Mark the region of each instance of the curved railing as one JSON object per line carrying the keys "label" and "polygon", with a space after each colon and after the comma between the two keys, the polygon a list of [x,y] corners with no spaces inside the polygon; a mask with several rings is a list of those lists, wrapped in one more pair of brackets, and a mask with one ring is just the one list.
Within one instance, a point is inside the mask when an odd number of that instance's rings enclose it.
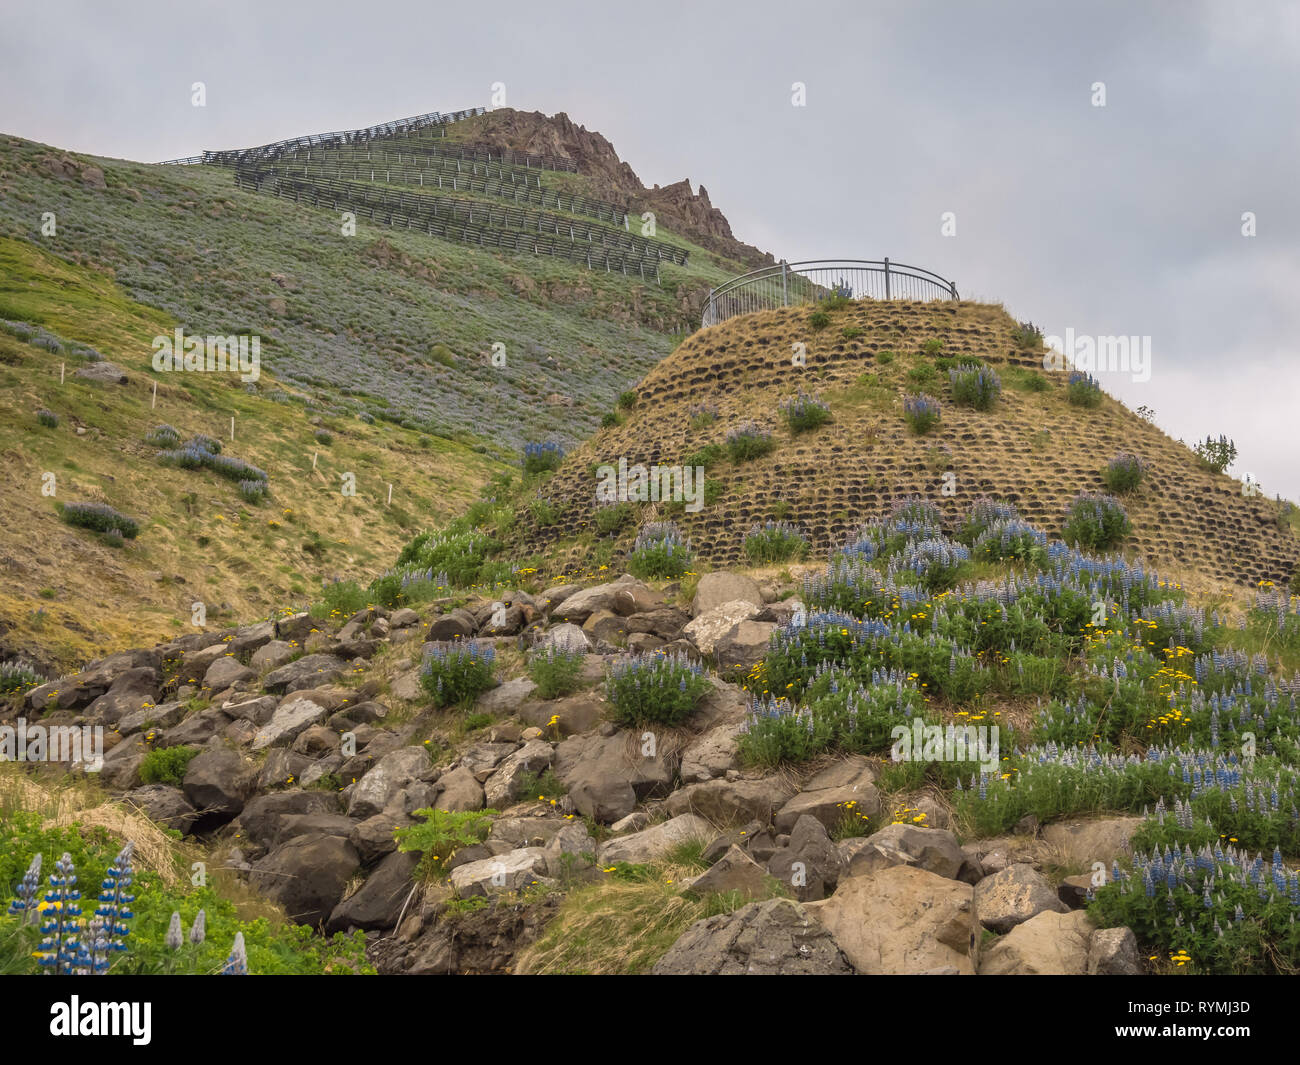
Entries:
{"label": "curved railing", "polygon": [[702,317],[702,327],[708,327],[735,316],[779,307],[816,302],[836,293],[851,298],[926,300],[933,299],[959,299],[955,283],[927,270],[885,259],[879,261],[859,260],[819,260],[790,263],[783,262],[738,276],[710,292]]}

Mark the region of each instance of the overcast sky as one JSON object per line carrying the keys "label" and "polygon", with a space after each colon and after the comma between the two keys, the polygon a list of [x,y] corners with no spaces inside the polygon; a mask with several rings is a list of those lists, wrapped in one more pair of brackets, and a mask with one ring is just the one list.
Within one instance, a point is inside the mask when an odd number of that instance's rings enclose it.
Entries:
{"label": "overcast sky", "polygon": [[[1187,441],[1226,432],[1240,447],[1234,474],[1252,473],[1269,493],[1300,499],[1300,250],[1296,201],[1300,170],[1300,4],[1275,2],[981,2],[791,3],[751,0],[637,3],[494,0],[485,4],[410,2],[67,2],[44,0],[24,11],[0,13],[0,130],[77,151],[150,161],[306,133],[357,127],[417,113],[489,105],[493,82],[504,83],[508,107],[557,113],[606,135],[647,185],[688,178],[705,186],[740,238],[788,259],[891,257],[954,278],[963,295],[996,301],[1052,334],[1150,336],[1151,379],[1100,373],[1108,392],[1155,409],[1159,425]],[[206,107],[191,107],[191,84],[206,83]],[[1254,212],[1257,236],[1242,236],[1243,213]],[[945,211],[956,215],[956,236],[940,234]],[[806,107],[792,104],[793,83],[806,85]],[[1104,83],[1105,107],[1094,106],[1097,82]]]}

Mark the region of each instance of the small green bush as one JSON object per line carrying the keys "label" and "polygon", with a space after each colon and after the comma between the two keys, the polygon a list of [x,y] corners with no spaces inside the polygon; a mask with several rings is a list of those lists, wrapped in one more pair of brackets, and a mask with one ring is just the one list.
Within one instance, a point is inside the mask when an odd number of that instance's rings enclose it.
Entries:
{"label": "small green bush", "polygon": [[944,346],[944,342],[938,338],[932,338],[925,341],[921,346],[921,350],[924,355],[931,357],[937,357],[942,353]]}
{"label": "small green bush", "polygon": [[753,566],[769,565],[804,558],[809,546],[806,538],[797,526],[785,521],[768,521],[763,524],[754,524],[745,538],[743,548],[747,558]]}
{"label": "small green bush", "polygon": [[570,694],[579,688],[584,657],[583,651],[562,649],[552,644],[530,653],[527,664],[528,675],[536,685],[535,694],[542,699],[551,699]]}
{"label": "small green bush", "polygon": [[895,353],[888,351],[883,351],[876,354],[876,362],[881,365],[888,365],[892,363],[896,357]]}
{"label": "small green bush", "polygon": [[329,430],[322,428],[317,428],[313,434],[315,440],[322,445],[327,446],[331,445],[334,440],[334,436]]}
{"label": "small green bush", "polygon": [[954,400],[957,404],[983,411],[990,410],[1001,390],[1001,383],[996,373],[990,367],[965,364],[949,370],[950,382]]}
{"label": "small green bush", "polygon": [[36,416],[37,421],[41,426],[49,428],[57,428],[59,424],[59,418],[57,414],[47,409],[42,408],[37,411]]}
{"label": "small green bush", "polygon": [[456,706],[467,707],[481,694],[494,686],[495,662],[495,648],[491,645],[481,645],[475,640],[446,644],[434,644],[427,650],[421,673],[421,684],[438,707]]}
{"label": "small green bush", "polygon": [[450,860],[459,849],[481,843],[487,838],[498,811],[490,808],[484,810],[453,812],[423,808],[414,811],[415,816],[424,818],[423,823],[397,828],[393,832],[400,851],[421,853],[421,858],[416,870],[419,875],[428,878],[440,877],[447,869]]}
{"label": "small green bush", "polygon": [[167,784],[179,786],[184,778],[189,762],[200,753],[200,748],[192,746],[178,746],[153,750],[146,754],[140,765],[139,774],[143,784]]}
{"label": "small green bush", "polygon": [[781,403],[781,413],[792,432],[796,433],[813,430],[829,422],[832,417],[830,407],[817,397],[806,394],[801,390],[798,395]]}
{"label": "small green bush", "polygon": [[530,501],[527,508],[530,515],[539,528],[549,527],[557,523],[559,519],[559,507],[545,499],[537,498]]}
{"label": "small green bush", "polygon": [[619,407],[625,410],[630,410],[635,407],[639,396],[635,390],[627,390],[620,394],[617,401]]}
{"label": "small green bush", "polygon": [[1068,402],[1073,405],[1088,408],[1095,408],[1101,403],[1102,395],[1100,384],[1090,374],[1077,371],[1072,371],[1069,376],[1066,390]]}
{"label": "small green bush", "polygon": [[91,529],[105,534],[115,531],[118,535],[132,540],[138,535],[139,526],[136,520],[119,512],[106,504],[94,502],[70,502],[57,505],[62,520],[69,525]]}
{"label": "small green bush", "polygon": [[1103,478],[1108,488],[1113,492],[1122,494],[1134,491],[1146,476],[1148,465],[1141,457],[1127,453],[1118,453],[1108,464],[1103,472]]}
{"label": "small green bush", "polygon": [[710,442],[683,458],[682,463],[684,467],[702,467],[706,469],[714,465],[724,457],[726,453],[723,447],[716,443]]}
{"label": "small green bush", "polygon": [[824,310],[819,309],[812,312],[808,317],[807,321],[810,329],[816,333],[828,327],[831,323],[831,315]]}
{"label": "small green bush", "polygon": [[632,503],[624,501],[600,506],[595,510],[594,523],[597,532],[604,537],[620,530],[634,518]]}
{"label": "small green bush", "polygon": [[841,331],[841,337],[845,340],[852,340],[860,338],[866,333],[862,327],[854,325],[850,325],[844,327]]}
{"label": "small green bush", "polygon": [[937,400],[927,395],[907,396],[904,401],[904,417],[912,431],[919,435],[924,435],[939,422],[941,415],[941,407]]}
{"label": "small green bush", "polygon": [[613,410],[604,412],[601,418],[600,425],[603,428],[613,427],[622,424],[622,419],[618,412]]}
{"label": "small green bush", "polygon": [[921,363],[908,370],[906,376],[909,383],[918,387],[923,387],[937,380],[939,376],[938,370],[931,363]]}
{"label": "small green bush", "polygon": [[525,473],[530,474],[536,474],[557,469],[562,463],[564,456],[564,452],[560,445],[552,441],[538,443],[534,442],[525,445],[521,462]]}
{"label": "small green bush", "polygon": [[1216,440],[1208,435],[1205,441],[1197,444],[1194,449],[1199,463],[1202,467],[1217,474],[1223,474],[1237,457],[1237,450],[1233,441],[1222,435]]}
{"label": "small green bush", "polygon": [[1066,542],[1076,546],[1104,550],[1114,547],[1131,531],[1131,524],[1122,505],[1110,495],[1082,493],[1072,502],[1063,525],[1062,536]]}
{"label": "small green bush", "polygon": [[730,458],[735,462],[741,462],[764,456],[776,449],[776,442],[770,432],[756,425],[748,424],[730,431],[727,435],[725,445]]}
{"label": "small green bush", "polygon": [[1043,332],[1030,321],[1020,323],[1012,330],[1011,337],[1014,344],[1021,350],[1035,350],[1041,347],[1043,342]]}
{"label": "small green bush", "polygon": [[652,654],[643,656],[630,656],[611,665],[605,681],[605,691],[611,706],[610,716],[615,723],[628,726],[651,724],[678,725],[689,715],[712,686],[702,667],[691,662],[683,655]]}
{"label": "small green bush", "polygon": [[641,579],[675,579],[685,575],[694,560],[689,539],[684,539],[674,522],[653,522],[646,525],[641,529],[627,559],[627,571]]}

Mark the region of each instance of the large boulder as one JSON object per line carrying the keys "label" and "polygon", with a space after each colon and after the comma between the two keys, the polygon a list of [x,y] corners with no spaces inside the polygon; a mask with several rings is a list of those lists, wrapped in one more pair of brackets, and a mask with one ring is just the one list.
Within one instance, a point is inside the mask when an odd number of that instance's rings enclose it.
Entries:
{"label": "large boulder", "polygon": [[310,654],[280,667],[267,674],[262,683],[266,691],[278,694],[288,693],[337,681],[343,677],[347,664],[342,658],[329,654]]}
{"label": "large boulder", "polygon": [[800,901],[820,900],[833,892],[843,870],[843,861],[822,823],[813,817],[806,814],[800,817],[790,833],[788,843],[774,853],[766,866],[769,874],[792,891]]}
{"label": "large boulder", "polygon": [[1094,862],[1101,862],[1108,870],[1114,861],[1132,856],[1131,837],[1144,820],[1139,817],[1123,817],[1089,821],[1057,822],[1042,828],[1042,842],[1052,851],[1059,864],[1091,868]]}
{"label": "large boulder", "polygon": [[725,853],[713,863],[707,871],[691,880],[686,886],[695,894],[737,894],[750,899],[763,898],[770,894],[768,873],[738,845],[733,843]]}
{"label": "large boulder", "polygon": [[586,653],[591,650],[590,640],[579,625],[570,622],[566,622],[552,627],[539,638],[535,646],[539,649],[553,648],[574,653]]}
{"label": "large boulder", "polygon": [[951,879],[977,879],[969,871],[971,862],[949,830],[932,829],[914,825],[896,823],[889,825],[861,841],[852,841],[848,849],[848,876],[866,875],[886,867],[905,864]]}
{"label": "large boulder", "polygon": [[432,776],[433,770],[428,751],[422,746],[410,746],[397,749],[381,757],[352,789],[347,810],[348,816],[355,819],[365,819],[382,811],[393,797],[407,785],[416,779]]}
{"label": "large boulder", "polygon": [[1084,911],[1072,911],[1064,914],[1046,911],[1012,928],[1010,932],[996,941],[985,953],[979,965],[980,975],[1081,975],[1087,972],[1090,942],[1095,926]]}
{"label": "large boulder", "polygon": [[458,898],[489,895],[502,892],[517,892],[536,883],[546,882],[547,852],[541,848],[530,847],[514,850],[504,854],[467,863],[452,870],[450,875],[451,887]]}
{"label": "large boulder", "polygon": [[706,918],[691,925],[652,969],[653,975],[852,975],[854,969],[824,925],[810,917],[801,905],[785,898],[752,903],[734,912]]}
{"label": "large boulder", "polygon": [[683,783],[688,784],[701,782],[724,776],[728,770],[739,768],[738,739],[741,728],[740,724],[722,724],[698,736],[683,749],[680,772]]}
{"label": "large boulder", "polygon": [[536,688],[535,682],[525,676],[506,681],[480,695],[475,704],[476,711],[499,716],[509,716],[515,714]]}
{"label": "large boulder", "polygon": [[1097,930],[1091,937],[1087,962],[1087,974],[1092,975],[1139,975],[1141,971],[1136,940],[1133,932],[1127,926]]}
{"label": "large boulder", "polygon": [[828,831],[833,831],[847,820],[874,816],[880,812],[880,797],[874,782],[874,772],[868,764],[846,763],[857,770],[851,774],[842,773],[835,776],[820,774],[809,783],[817,784],[824,780],[845,780],[837,786],[808,787],[788,800],[775,815],[774,822],[777,832],[788,833],[801,816],[809,815],[821,822]]}
{"label": "large boulder", "polygon": [[380,930],[394,927],[403,908],[415,887],[413,875],[421,857],[415,853],[394,851],[384,858],[360,887],[336,906],[325,925],[326,933],[345,932],[351,929]]}
{"label": "large boulder", "polygon": [[464,812],[482,809],[485,804],[484,790],[472,771],[468,767],[461,766],[444,773],[438,780],[439,793],[434,803],[434,809],[452,812]]}
{"label": "large boulder", "polygon": [[764,658],[770,647],[771,637],[778,627],[775,623],[755,620],[744,620],[735,625],[715,641],[712,653],[716,667],[721,671],[747,670]]}
{"label": "large boulder", "polygon": [[255,796],[249,800],[232,827],[241,847],[249,845],[264,850],[272,846],[280,833],[283,822],[287,817],[316,813],[339,813],[339,803],[337,795],[319,791],[304,791],[298,790]]}
{"label": "large boulder", "polygon": [[1016,926],[1043,912],[1063,913],[1069,909],[1061,900],[1044,877],[1029,864],[1014,864],[999,872],[983,878],[975,886],[975,904],[981,924],[995,933],[1004,934]]}
{"label": "large boulder", "polygon": [[600,847],[598,858],[600,864],[608,866],[616,862],[635,864],[646,863],[662,857],[678,845],[693,840],[709,841],[713,834],[711,826],[700,818],[690,814],[685,814],[634,833],[609,840]]}
{"label": "large boulder", "polygon": [[182,785],[186,798],[202,816],[227,821],[238,815],[253,792],[257,776],[257,768],[244,760],[234,749],[215,747],[203,751],[189,761]]}
{"label": "large boulder", "polygon": [[702,613],[684,627],[683,633],[703,655],[714,655],[717,643],[739,625],[756,617],[761,611],[761,607],[745,601],[737,601],[721,604]]}
{"label": "large boulder", "polygon": [[147,712],[155,707],[159,697],[158,672],[147,665],[126,670],[116,677],[106,692],[90,703],[85,712],[87,718],[97,724],[114,725],[127,715],[142,711]]}
{"label": "large boulder", "polygon": [[218,692],[254,680],[257,676],[256,671],[242,664],[232,655],[228,654],[216,659],[208,668],[203,677],[203,686],[213,692]]}
{"label": "large boulder", "polygon": [[550,766],[555,756],[554,747],[542,740],[532,740],[505,758],[492,776],[483,785],[485,801],[490,808],[501,809],[522,797],[522,786],[527,778],[541,774]]}
{"label": "large boulder", "polygon": [[844,879],[829,900],[807,904],[808,911],[826,926],[857,972],[873,975],[909,975],[941,970],[973,975],[981,930],[975,916],[972,887],[918,868],[895,866],[872,874]]}
{"label": "large boulder", "polygon": [[588,732],[600,724],[609,705],[593,692],[580,692],[562,698],[542,701],[534,700],[520,706],[517,717],[524,723],[542,728],[553,728],[562,736],[566,737]]}
{"label": "large boulder", "polygon": [[165,828],[175,829],[187,835],[198,818],[198,813],[187,799],[183,791],[177,787],[161,784],[151,784],[133,790],[125,797],[137,807],[151,820]]}
{"label": "large boulder", "polygon": [[278,706],[267,723],[259,728],[253,739],[252,750],[261,750],[275,746],[287,746],[311,726],[323,721],[329,714],[328,708],[302,696],[290,695]]}
{"label": "large boulder", "polygon": [[715,779],[686,787],[672,793],[666,804],[669,813],[675,816],[692,812],[720,827],[757,821],[765,825],[771,821],[775,810],[784,804],[794,790],[776,777],[754,780],[737,780]]}
{"label": "large boulder", "polygon": [[262,894],[281,904],[292,921],[312,927],[322,926],[338,905],[351,878],[359,871],[360,863],[356,850],[345,837],[308,833],[291,839],[254,864],[250,876],[251,885]]}
{"label": "large boulder", "polygon": [[669,793],[678,761],[666,743],[655,744],[653,758],[644,754],[641,740],[634,733],[619,731],[608,737],[595,732],[573,736],[561,742],[555,750],[555,773],[568,792],[576,810],[603,823],[612,823],[630,814],[638,801]]}
{"label": "large boulder", "polygon": [[740,601],[751,604],[761,610],[764,604],[760,588],[754,580],[744,575],[721,571],[703,574],[698,583],[692,611],[696,618],[723,604]]}

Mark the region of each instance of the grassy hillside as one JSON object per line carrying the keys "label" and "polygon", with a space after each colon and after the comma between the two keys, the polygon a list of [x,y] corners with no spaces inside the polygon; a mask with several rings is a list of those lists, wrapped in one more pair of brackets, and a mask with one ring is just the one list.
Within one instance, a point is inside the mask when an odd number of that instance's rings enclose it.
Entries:
{"label": "grassy hillside", "polygon": [[[696,248],[686,266],[664,265],[660,286],[542,256],[499,254],[359,219],[355,236],[342,236],[339,214],[235,188],[232,172],[209,166],[160,166],[79,156],[11,137],[0,139],[0,235],[38,243],[55,255],[115,277],[127,297],[160,310],[196,334],[260,334],[263,364],[282,382],[339,411],[363,411],[443,435],[471,436],[484,445],[510,451],[527,439],[581,439],[619,392],[634,383],[698,321],[698,308],[708,289],[741,269]],[[42,217],[54,213],[57,234],[41,236]],[[493,344],[504,344],[506,366],[492,365]],[[125,338],[147,353],[151,333]],[[688,243],[660,229],[660,240]],[[584,182],[570,173],[565,187]]]}
{"label": "grassy hillside", "polygon": [[[1022,348],[1015,336],[1017,324],[998,306],[964,303],[866,302],[828,312],[809,307],[789,308],[736,318],[693,335],[640,382],[637,402],[620,424],[607,426],[570,455],[541,493],[556,519],[520,523],[516,545],[521,554],[545,549],[560,563],[626,551],[642,522],[657,517],[675,520],[703,560],[720,566],[743,559],[744,539],[755,523],[782,519],[799,525],[816,555],[840,545],[860,523],[880,515],[896,496],[918,494],[936,503],[951,520],[982,495],[1016,504],[1024,518],[1056,534],[1076,493],[1106,491],[1102,470],[1118,452],[1134,453],[1147,463],[1146,478],[1123,502],[1134,527],[1124,546],[1165,571],[1216,583],[1288,582],[1300,565],[1294,510],[1261,495],[1244,496],[1241,482],[1203,468],[1191,450],[1103,393],[1092,407],[1070,402],[1067,373],[1046,373],[1039,343]],[[596,467],[625,458],[628,464],[706,465],[708,482],[704,508],[693,514],[679,503],[632,505],[621,516],[596,504]],[[989,410],[956,405],[949,371],[961,361],[981,361],[1000,375],[1001,391]],[[803,391],[829,406],[830,422],[798,433],[786,421],[781,406]],[[771,453],[740,461],[727,454],[727,434],[749,423],[772,434]],[[903,403],[913,393],[938,399],[942,418],[923,436],[908,429]],[[805,346],[806,366],[793,364],[797,344]]]}
{"label": "grassy hillside", "polygon": [[[0,331],[0,462],[10,495],[0,514],[5,581],[0,593],[0,642],[6,650],[67,666],[112,649],[149,643],[190,630],[191,603],[202,600],[212,621],[254,618],[280,606],[319,597],[321,580],[378,573],[419,527],[445,519],[468,504],[501,464],[461,443],[383,423],[336,416],[263,376],[258,392],[247,392],[232,374],[154,374],[138,337],[171,333],[173,317],[132,300],[105,274],[66,263],[33,244],[0,239],[0,318],[31,323],[63,342],[56,351]],[[161,466],[143,437],[157,424],[170,424],[185,437],[201,432],[222,440],[226,451],[270,473],[270,498],[257,506],[242,500],[235,484],[210,472]],[[118,548],[91,532],[62,524],[54,504],[75,500],[104,501],[141,522],[141,535]],[[74,345],[87,345],[128,371],[127,385],[84,381],[75,371],[92,364]],[[356,495],[341,494],[343,471],[356,474]],[[37,423],[41,408],[59,417],[53,429]],[[42,495],[42,475],[54,474],[55,496]],[[152,406],[152,380],[158,379],[156,406]]]}

